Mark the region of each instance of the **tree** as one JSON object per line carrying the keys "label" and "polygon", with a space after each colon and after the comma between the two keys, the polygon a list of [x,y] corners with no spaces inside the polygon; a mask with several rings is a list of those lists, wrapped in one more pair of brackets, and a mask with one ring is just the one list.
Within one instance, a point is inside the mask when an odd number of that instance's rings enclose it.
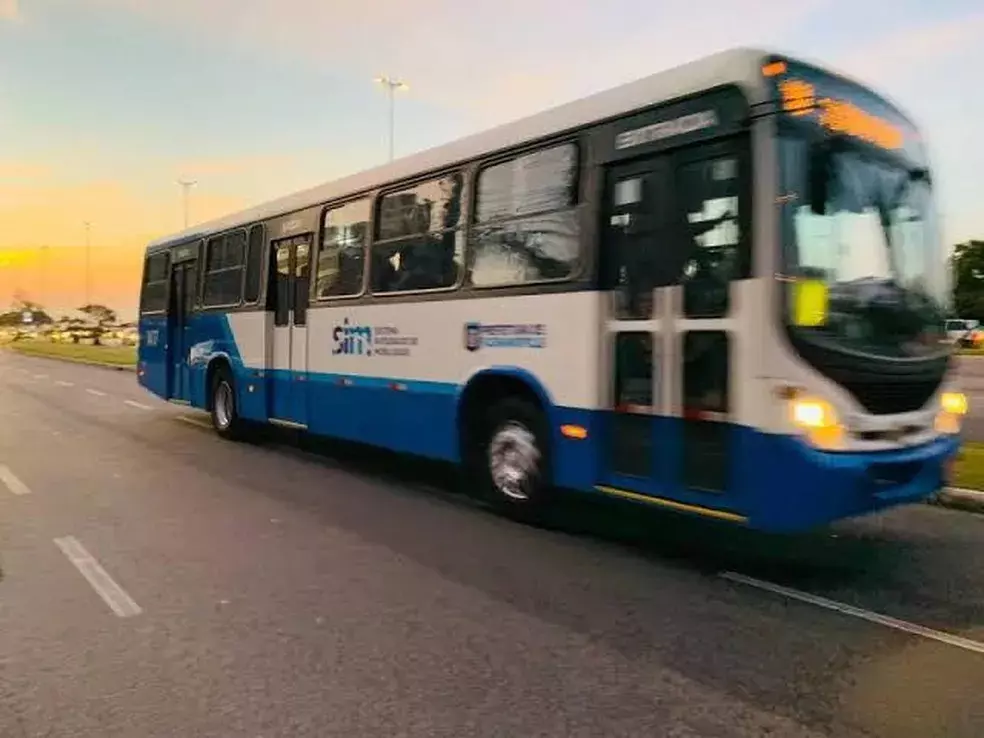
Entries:
{"label": "tree", "polygon": [[956,315],[962,318],[975,319],[984,321],[984,241],[972,240],[965,243],[957,245],[951,258],[951,266],[953,277],[953,299]]}
{"label": "tree", "polygon": [[47,325],[54,322],[50,315],[39,305],[32,303],[21,303],[10,310],[0,314],[0,326],[12,327],[25,325],[24,317],[25,313],[29,313],[31,317],[28,325]]}
{"label": "tree", "polygon": [[111,325],[116,323],[117,319],[117,313],[106,306],[95,304],[89,304],[79,308],[79,312],[84,313],[101,325]]}

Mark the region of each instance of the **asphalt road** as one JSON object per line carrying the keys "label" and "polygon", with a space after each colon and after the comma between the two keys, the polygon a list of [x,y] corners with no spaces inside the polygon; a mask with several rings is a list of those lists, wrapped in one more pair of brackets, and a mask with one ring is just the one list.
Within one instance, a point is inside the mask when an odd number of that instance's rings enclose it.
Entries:
{"label": "asphalt road", "polygon": [[918,505],[809,535],[779,539],[624,506],[576,501],[564,506],[551,530],[507,522],[453,493],[435,471],[337,447],[307,450],[272,439],[261,445],[228,444],[201,427],[201,415],[155,401],[136,386],[133,375],[0,353],[0,735],[63,737],[384,737],[777,736],[980,737],[984,725],[984,517]]}

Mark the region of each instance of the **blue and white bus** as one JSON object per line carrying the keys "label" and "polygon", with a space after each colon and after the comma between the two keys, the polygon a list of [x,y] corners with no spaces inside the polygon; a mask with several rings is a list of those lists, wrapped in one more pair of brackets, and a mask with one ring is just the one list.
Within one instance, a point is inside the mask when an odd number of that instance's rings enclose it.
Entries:
{"label": "blue and white bus", "polygon": [[474,488],[517,517],[533,515],[560,489],[609,495],[767,530],[794,531],[928,497],[941,487],[958,446],[966,399],[954,386],[951,351],[942,333],[950,289],[926,152],[917,129],[897,107],[856,81],[785,56],[744,49],[720,54],[158,240],[147,248],[141,298],[139,382],[160,397],[209,411],[217,433],[235,439],[256,424],[275,424],[463,465]]}

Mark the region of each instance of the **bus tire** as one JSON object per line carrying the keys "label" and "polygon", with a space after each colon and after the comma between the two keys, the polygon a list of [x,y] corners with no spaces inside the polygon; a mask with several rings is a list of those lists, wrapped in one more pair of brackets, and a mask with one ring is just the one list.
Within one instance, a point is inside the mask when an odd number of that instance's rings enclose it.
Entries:
{"label": "bus tire", "polygon": [[245,436],[244,422],[238,414],[236,398],[235,383],[231,373],[227,367],[221,365],[214,374],[210,391],[211,420],[214,429],[221,437],[231,440],[242,440]]}
{"label": "bus tire", "polygon": [[537,523],[546,509],[550,494],[550,461],[548,443],[548,425],[543,411],[533,403],[521,398],[507,398],[496,403],[487,414],[475,459],[483,496],[501,512],[509,517],[531,523]]}

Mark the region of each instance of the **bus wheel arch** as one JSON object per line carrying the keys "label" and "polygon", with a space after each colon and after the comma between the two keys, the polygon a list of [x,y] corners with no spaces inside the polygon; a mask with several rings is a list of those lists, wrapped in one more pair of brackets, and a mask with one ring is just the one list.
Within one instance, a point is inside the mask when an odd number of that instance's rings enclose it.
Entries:
{"label": "bus wheel arch", "polygon": [[[490,371],[474,376],[460,394],[458,410],[459,447],[467,492],[477,492],[511,517],[532,522],[539,517],[549,501],[552,478],[551,435],[549,431],[549,399],[535,380],[509,373]],[[503,479],[516,479],[517,489],[503,483]],[[506,456],[514,461],[502,463]]]}

